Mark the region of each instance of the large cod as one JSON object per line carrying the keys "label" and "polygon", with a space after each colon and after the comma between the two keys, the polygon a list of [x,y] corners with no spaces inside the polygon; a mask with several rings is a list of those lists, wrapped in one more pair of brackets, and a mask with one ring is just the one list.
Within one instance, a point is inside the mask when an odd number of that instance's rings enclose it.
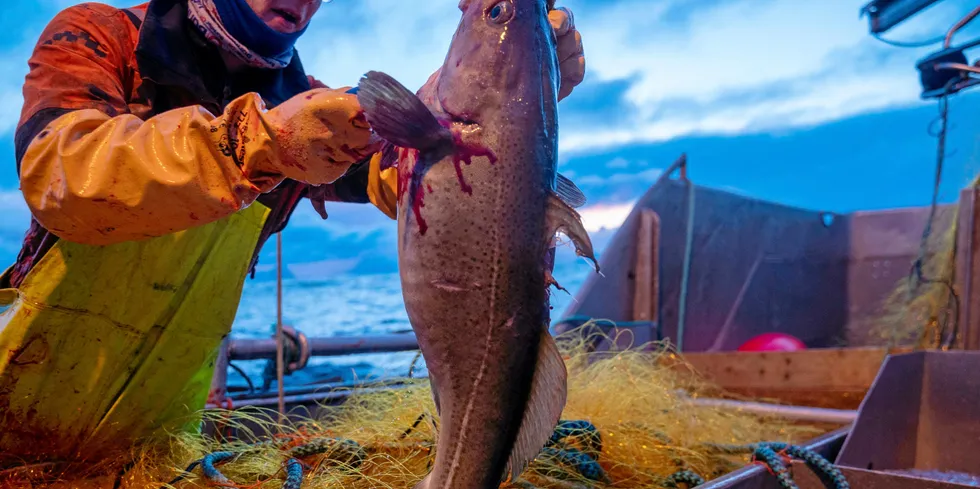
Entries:
{"label": "large cod", "polygon": [[551,275],[554,239],[559,230],[571,239],[579,255],[591,259],[598,271],[590,239],[574,209],[586,200],[574,184],[557,173],[557,97],[559,76],[554,33],[547,16],[555,0],[460,0],[462,17],[443,66],[415,95],[383,72],[369,72],[359,82],[357,95],[372,129],[386,141],[381,167],[398,166],[398,198],[399,264],[405,305],[426,363],[440,421],[434,467],[415,489],[491,489],[520,475],[545,445],[558,422],[566,400],[566,367],[547,328],[550,320],[549,285],[558,286]]}

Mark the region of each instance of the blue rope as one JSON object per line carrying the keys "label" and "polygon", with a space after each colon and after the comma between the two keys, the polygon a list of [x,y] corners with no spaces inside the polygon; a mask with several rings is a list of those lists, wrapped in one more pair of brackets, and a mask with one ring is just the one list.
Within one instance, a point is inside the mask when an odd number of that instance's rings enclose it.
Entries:
{"label": "blue rope", "polygon": [[583,476],[593,481],[601,481],[607,483],[611,483],[598,461],[587,454],[573,448],[557,449],[548,447],[542,450],[543,455],[554,458],[560,463],[571,466]]}
{"label": "blue rope", "polygon": [[212,482],[224,484],[230,483],[230,480],[225,477],[214,465],[225,461],[235,456],[235,452],[224,451],[222,452],[216,452],[205,456],[201,461],[202,472],[207,479]]}
{"label": "blue rope", "polygon": [[[584,477],[592,481],[611,482],[598,460],[602,451],[601,433],[591,422],[584,420],[560,420],[541,454],[571,467]],[[703,444],[710,452],[729,455],[751,453],[754,459],[765,463],[775,475],[782,489],[799,489],[778,452],[783,452],[802,461],[822,479],[831,481],[833,489],[850,489],[849,484],[840,469],[826,459],[810,449],[780,442],[765,442],[745,445]],[[341,438],[320,438],[288,450],[286,466],[287,477],[281,489],[300,489],[303,477],[303,463],[296,459],[324,453],[338,449],[357,468],[367,456],[365,450],[354,441]],[[221,451],[209,454],[189,465],[181,475],[169,482],[171,486],[184,479],[199,464],[203,474],[211,483],[226,484],[231,482],[215,466],[241,454],[241,452]],[[673,488],[683,483],[690,488],[702,485],[705,481],[701,476],[689,470],[681,470],[666,478],[663,486]],[[249,446],[247,451],[276,444],[273,442],[262,442]],[[569,445],[569,439],[576,439],[583,445],[581,449]]]}
{"label": "blue rope", "polygon": [[[570,466],[583,476],[593,481],[600,481],[609,483],[610,481],[598,461],[602,448],[601,436],[597,428],[590,422],[583,420],[560,420],[551,437],[542,450],[541,454],[555,459],[560,463]],[[570,446],[566,441],[570,438],[576,438],[581,436],[585,445],[582,450]]]}
{"label": "blue rope", "polygon": [[560,420],[551,437],[544,447],[551,447],[569,438],[582,436],[585,446],[583,451],[597,459],[602,451],[602,443],[601,436],[598,429],[590,422],[583,420]]}
{"label": "blue rope", "polygon": [[[331,452],[331,458],[343,463],[348,463],[354,468],[358,468],[367,456],[363,448],[358,444],[351,440],[340,438],[319,438],[311,441],[306,444],[292,448],[289,452],[289,457],[300,458],[306,458],[315,455]],[[332,453],[335,449],[338,453]]]}
{"label": "blue rope", "polygon": [[215,467],[215,465],[226,461],[231,458],[235,457],[239,453],[227,451],[221,451],[206,455],[200,459],[189,464],[182,474],[170,481],[168,485],[172,486],[186,478],[200,464],[202,472],[207,479],[213,482],[226,484],[231,482]]}
{"label": "blue rope", "polygon": [[287,462],[287,469],[286,467],[287,476],[286,480],[281,487],[284,489],[300,489],[302,484],[303,472],[302,464],[294,458],[290,458]]}
{"label": "blue rope", "polygon": [[684,484],[691,488],[702,485],[706,482],[701,476],[690,470],[681,470],[669,476],[664,482],[664,486],[670,488],[675,488],[680,484]]}
{"label": "blue rope", "polygon": [[[292,448],[287,453],[287,478],[282,489],[299,489],[303,475],[303,464],[296,458],[303,458],[328,452],[336,449],[342,457],[337,457],[341,462],[350,464],[356,468],[362,463],[366,456],[362,447],[352,440],[337,438],[321,438],[313,440],[306,444]],[[278,441],[263,441],[248,446],[244,452],[219,451],[206,455],[200,459],[191,463],[181,474],[167,484],[171,486],[185,479],[199,464],[205,478],[211,482],[218,484],[228,484],[232,482],[217,469],[216,465],[249,451],[278,445]]]}
{"label": "blue rope", "polygon": [[[201,463],[201,460],[192,462],[185,470],[184,468],[184,473],[171,480],[167,485],[172,486],[185,479],[191,472],[195,467]],[[164,487],[160,489],[165,489]]]}
{"label": "blue rope", "polygon": [[815,473],[822,478],[829,479],[835,489],[851,489],[841,470],[819,454],[807,448],[780,442],[764,442],[745,446],[732,445],[704,444],[713,452],[723,454],[731,454],[752,453],[755,458],[767,464],[777,478],[781,486],[785,489],[798,489],[788,472],[777,452],[783,452],[802,461]]}
{"label": "blue rope", "polygon": [[754,458],[761,459],[772,471],[775,475],[780,485],[783,489],[800,489],[793,480],[788,468],[783,462],[777,452],[770,446],[764,444],[760,444],[755,447],[753,454]]}

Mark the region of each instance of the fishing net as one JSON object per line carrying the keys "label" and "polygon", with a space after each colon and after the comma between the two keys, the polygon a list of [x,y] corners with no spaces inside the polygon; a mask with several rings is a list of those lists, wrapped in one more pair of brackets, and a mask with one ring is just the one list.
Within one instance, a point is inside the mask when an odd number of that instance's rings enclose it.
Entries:
{"label": "fishing net", "polygon": [[[795,424],[786,421],[719,407],[698,407],[690,399],[718,390],[703,381],[663,344],[613,352],[597,360],[584,346],[595,340],[567,334],[558,337],[569,371],[568,402],[554,439],[518,480],[503,485],[508,488],[659,487],[698,477],[710,480],[751,462],[749,454],[732,448],[762,441],[797,443],[810,439],[827,429]],[[207,412],[210,423],[235,428],[242,441],[223,442],[217,437],[185,435],[173,437],[166,446],[146,450],[122,478],[121,487],[187,488],[196,487],[287,488],[301,479],[303,488],[412,488],[432,467],[438,423],[427,380],[419,379],[399,389],[354,394],[343,405],[327,409],[328,415],[280,426],[276,412],[255,409]]]}
{"label": "fishing net", "polygon": [[927,247],[933,251],[925,256],[921,263],[921,278],[913,271],[910,276],[899,279],[890,295],[884,300],[881,314],[872,325],[873,337],[878,339],[882,346],[891,347],[909,346],[918,349],[936,349],[947,345],[955,336],[957,329],[959,298],[954,292],[956,222],[954,222],[928,241]]}
{"label": "fishing net", "polygon": [[[958,204],[950,207],[953,217],[947,225],[939,227],[934,219],[947,152],[947,140],[949,124],[949,98],[947,94],[938,98],[938,116],[930,124],[929,134],[937,137],[937,158],[931,210],[932,214],[926,225],[920,254],[908,278],[899,281],[890,296],[884,301],[881,315],[872,323],[871,332],[886,346],[910,346],[917,349],[946,349],[954,345],[960,330],[958,320],[961,306],[959,294],[964,292],[955,288],[957,218]],[[964,170],[968,176],[979,155],[975,146],[973,155]],[[967,177],[973,181],[965,188],[976,188],[980,183],[980,175],[973,174]]]}
{"label": "fishing net", "polygon": [[[898,280],[892,292],[883,303],[880,316],[872,323],[872,333],[883,345],[888,347],[909,346],[918,349],[936,349],[950,347],[960,330],[958,320],[961,304],[960,292],[955,285],[957,219],[950,219],[948,224],[941,226],[933,222],[931,231],[924,242],[919,269],[913,262],[910,274]],[[968,188],[976,188],[980,183],[980,177],[976,177]],[[958,204],[947,211],[955,217]]]}

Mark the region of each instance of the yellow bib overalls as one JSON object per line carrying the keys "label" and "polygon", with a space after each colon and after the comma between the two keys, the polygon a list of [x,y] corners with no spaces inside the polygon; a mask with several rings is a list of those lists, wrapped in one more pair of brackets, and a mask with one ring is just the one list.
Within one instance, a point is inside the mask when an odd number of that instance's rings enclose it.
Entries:
{"label": "yellow bib overalls", "polygon": [[34,267],[18,289],[0,289],[0,330],[0,416],[6,429],[0,432],[0,459],[9,454],[45,460],[108,456],[131,447],[136,440],[174,430],[197,429],[195,413],[205,407],[219,344],[229,332],[236,313],[248,265],[269,210],[258,202],[218,222],[156,238],[101,247],[76,244],[61,239]]}

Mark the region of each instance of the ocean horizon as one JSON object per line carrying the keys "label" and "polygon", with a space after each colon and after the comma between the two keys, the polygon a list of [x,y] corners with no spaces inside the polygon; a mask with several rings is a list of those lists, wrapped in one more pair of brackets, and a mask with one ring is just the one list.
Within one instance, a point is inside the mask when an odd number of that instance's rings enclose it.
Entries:
{"label": "ocean horizon", "polygon": [[[284,266],[287,278],[283,278],[283,322],[310,337],[346,337],[406,333],[412,332],[403,301],[400,277],[398,271],[365,274],[344,273],[318,278],[289,276],[289,266]],[[337,374],[345,379],[371,377],[402,377],[407,375],[418,351],[365,354],[311,358],[306,370],[285,378],[286,385],[307,383]],[[232,339],[261,339],[273,337],[276,323],[276,283],[274,271],[267,268],[260,278],[245,280],[241,301],[231,332]],[[590,263],[576,255],[570,243],[559,247],[556,258],[554,276],[568,292],[552,289],[550,304],[552,308],[551,321],[555,322],[564,317],[564,312],[575,300],[574,296],[594,271]],[[262,385],[262,376],[267,360],[233,362],[248,375],[256,386]],[[244,387],[247,382],[233,369],[229,369],[229,386]],[[420,359],[413,374],[424,376],[424,362]],[[594,240],[598,255],[605,240]]]}

